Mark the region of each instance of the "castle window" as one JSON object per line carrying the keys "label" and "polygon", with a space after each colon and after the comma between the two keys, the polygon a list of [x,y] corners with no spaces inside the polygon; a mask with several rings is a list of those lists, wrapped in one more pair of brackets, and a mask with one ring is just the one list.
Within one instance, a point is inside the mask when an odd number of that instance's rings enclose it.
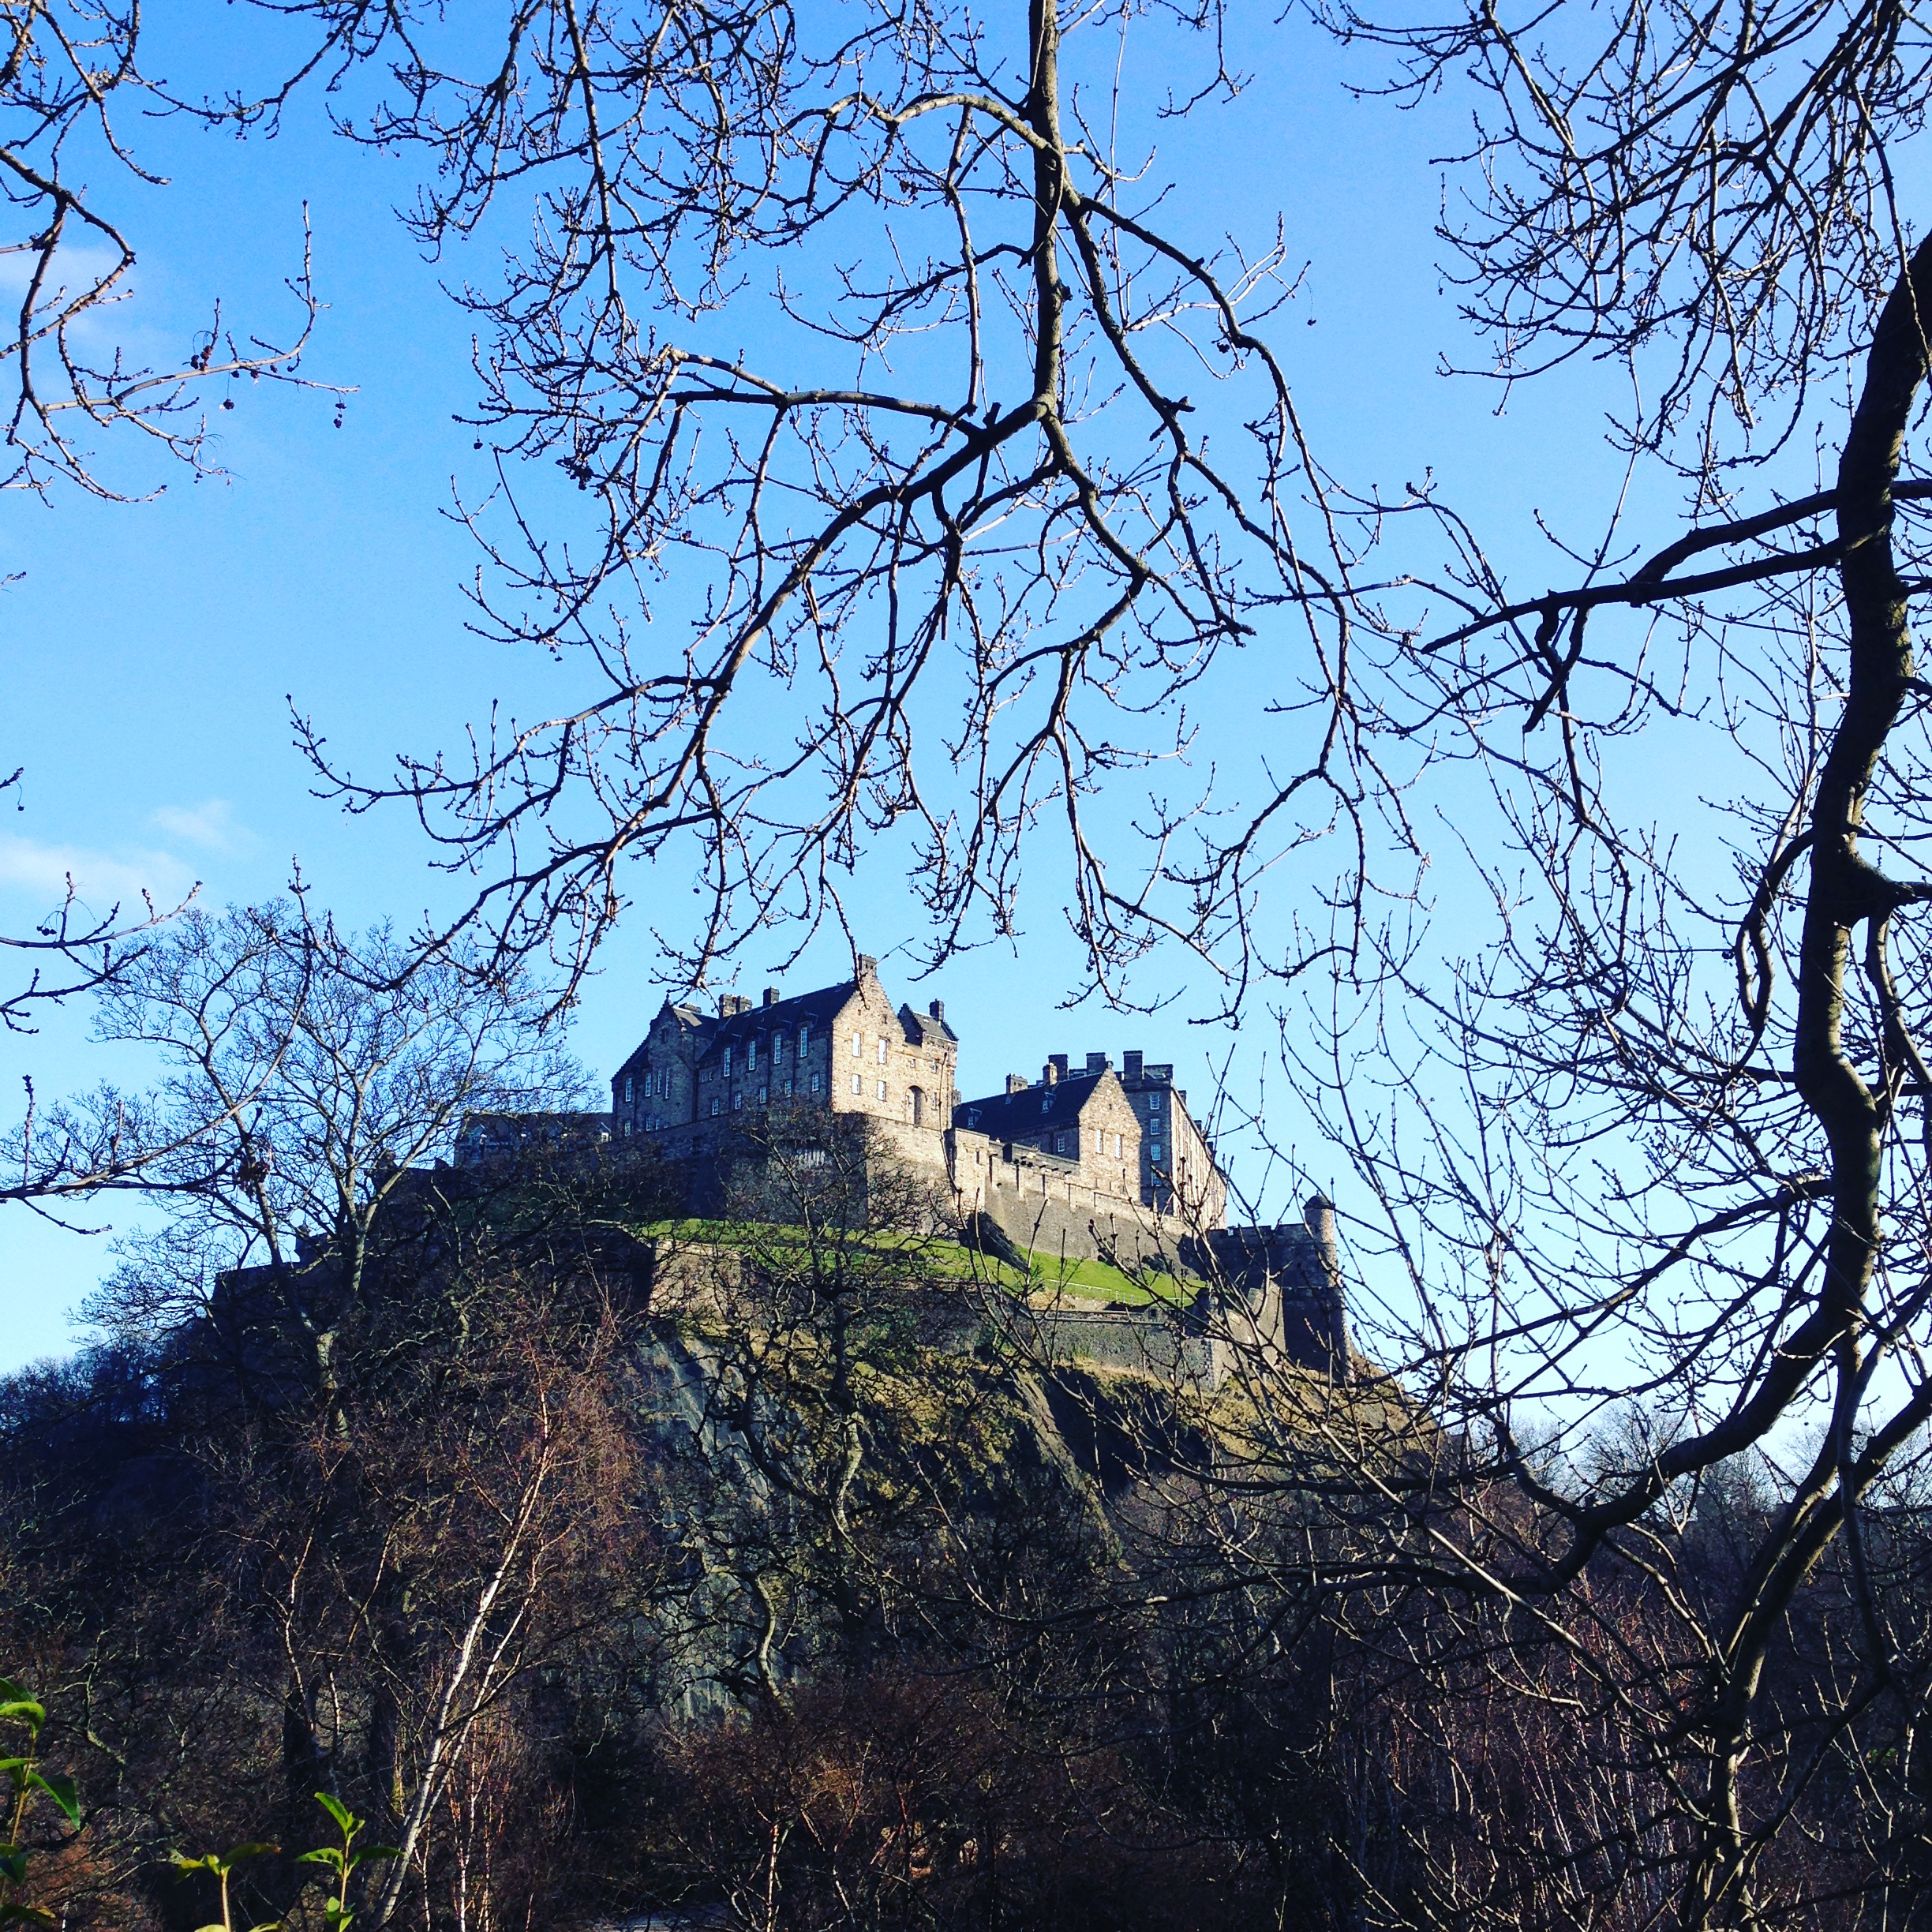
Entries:
{"label": "castle window", "polygon": [[822,1076],[815,1072],[811,1076],[811,1091],[814,1094],[818,1094],[821,1091]]}
{"label": "castle window", "polygon": [[1044,1114],[1050,1110],[1053,1098],[1051,1089],[1042,1094],[1040,1105],[1040,1111]]}
{"label": "castle window", "polygon": [[761,1106],[769,1105],[770,1095],[769,1086],[759,1088],[758,1101]]}
{"label": "castle window", "polygon": [[1116,1133],[1114,1138],[1114,1153],[1116,1158],[1124,1157],[1124,1136]]}
{"label": "castle window", "polygon": [[741,1091],[733,1097],[732,1105],[734,1110],[741,1110],[744,1103],[745,1095]]}
{"label": "castle window", "polygon": [[885,1037],[882,1036],[877,1041],[877,1061],[879,1065],[883,1065],[888,1064],[888,1042]]}
{"label": "castle window", "polygon": [[854,1096],[859,1096],[863,1091],[863,1076],[855,1071],[851,1076],[851,1091]]}
{"label": "castle window", "polygon": [[877,1082],[876,1091],[876,1098],[882,1102],[888,1099],[888,1085],[885,1080],[882,1080]]}
{"label": "castle window", "polygon": [[1054,1136],[1054,1151],[1057,1154],[1064,1154],[1066,1151],[1066,1136],[1063,1134],[1058,1134]]}
{"label": "castle window", "polygon": [[723,1050],[721,1065],[722,1075],[728,1079],[732,1070],[732,1048],[728,1043]]}
{"label": "castle window", "polygon": [[627,1075],[623,1084],[623,1101],[626,1106],[631,1105],[634,1099],[634,1084],[632,1077]]}
{"label": "castle window", "polygon": [[758,1041],[754,1038],[747,1043],[745,1065],[747,1073],[755,1071],[757,1065]]}
{"label": "castle window", "polygon": [[801,1025],[798,1030],[796,1048],[798,1056],[803,1059],[807,1052],[810,1043],[810,1028],[808,1025]]}
{"label": "castle window", "polygon": [[851,1048],[852,1058],[861,1058],[863,1050],[862,1037],[856,1033],[852,1038]]}

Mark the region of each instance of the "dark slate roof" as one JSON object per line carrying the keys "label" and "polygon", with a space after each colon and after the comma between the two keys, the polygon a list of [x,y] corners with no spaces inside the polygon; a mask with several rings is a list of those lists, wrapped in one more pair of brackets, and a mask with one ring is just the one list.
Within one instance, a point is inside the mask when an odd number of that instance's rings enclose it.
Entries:
{"label": "dark slate roof", "polygon": [[901,1005],[898,1016],[912,1043],[919,1046],[957,1043],[957,1037],[945,1021],[928,1013],[918,1011],[908,1004]]}
{"label": "dark slate roof", "polygon": [[724,1046],[755,1038],[776,1027],[788,1027],[804,1024],[829,1027],[852,998],[857,989],[856,982],[848,981],[766,1005],[755,1005],[739,1013],[712,1020],[702,1058],[707,1061],[720,1053]]}
{"label": "dark slate roof", "polygon": [[954,1110],[955,1125],[1005,1141],[1028,1140],[1042,1133],[1077,1124],[1080,1114],[1104,1074],[1080,1073],[1068,1075],[1051,1086],[1033,1085],[1016,1094],[1004,1093],[962,1103]]}

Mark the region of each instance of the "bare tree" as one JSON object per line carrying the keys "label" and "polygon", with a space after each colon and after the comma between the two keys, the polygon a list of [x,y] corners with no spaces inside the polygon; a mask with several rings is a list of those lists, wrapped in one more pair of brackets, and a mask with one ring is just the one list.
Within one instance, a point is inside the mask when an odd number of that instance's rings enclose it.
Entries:
{"label": "bare tree", "polygon": [[83,1141],[133,1128],[142,1153],[122,1182],[167,1199],[170,1216],[158,1235],[141,1240],[92,1309],[99,1319],[143,1333],[221,1310],[224,1282],[253,1284],[227,1316],[246,1324],[253,1301],[266,1297],[276,1327],[300,1334],[305,1375],[327,1402],[338,1388],[339,1344],[364,1316],[371,1260],[383,1238],[413,1239],[410,1204],[434,1156],[448,1152],[469,1111],[540,1110],[578,1097],[582,1076],[557,1043],[534,1026],[544,998],[526,985],[499,986],[447,962],[414,972],[385,929],[353,939],[280,904],[210,915],[187,913],[101,997],[102,1036],[159,1050],[172,1068],[155,1093],[129,1099],[110,1089],[52,1115],[54,1128]]}
{"label": "bare tree", "polygon": [[[839,880],[874,837],[907,832],[938,950],[1013,927],[1023,837],[1050,835],[1069,863],[1073,914],[1106,985],[1164,934],[1205,947],[1235,927],[1273,856],[1359,811],[1371,776],[1355,762],[1346,668],[1353,549],[1302,436],[1281,361],[1257,331],[1293,292],[1284,245],[1206,246],[1168,218],[1164,184],[1121,133],[1114,60],[1132,9],[1032,8],[983,22],[963,8],[888,8],[864,19],[754,0],[714,10],[526,8],[474,72],[454,71],[418,43],[394,100],[356,125],[369,140],[425,149],[439,169],[414,219],[424,242],[442,248],[534,193],[541,215],[500,282],[466,295],[484,328],[478,440],[489,436],[507,511],[473,520],[486,556],[476,620],[485,635],[561,653],[576,687],[551,717],[492,723],[461,761],[406,760],[397,778],[368,782],[332,766],[318,728],[302,727],[318,771],[351,807],[408,799],[458,871],[485,878],[455,923],[483,923],[507,957],[548,947],[575,975],[625,902],[625,862],[676,855],[703,878],[706,908],[693,928],[660,933],[691,975],[777,923],[839,917]],[[1308,715],[1267,799],[1230,802],[1242,830],[1200,845],[1191,695],[1208,688],[1224,653],[1293,638],[1283,700]],[[1175,62],[1174,112],[1230,93],[1213,6],[1159,9],[1161,56]],[[585,514],[556,521],[519,493],[529,464],[575,482]],[[1091,799],[1148,772],[1132,829],[1091,818]],[[735,346],[756,317],[770,367]]]}

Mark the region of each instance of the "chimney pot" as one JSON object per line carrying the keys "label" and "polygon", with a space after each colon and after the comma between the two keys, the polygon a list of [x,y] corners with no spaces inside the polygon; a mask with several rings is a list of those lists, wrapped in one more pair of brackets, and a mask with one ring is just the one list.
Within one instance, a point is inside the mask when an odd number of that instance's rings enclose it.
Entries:
{"label": "chimney pot", "polygon": [[1066,1077],[1069,1069],[1069,1056],[1064,1054],[1050,1056],[1048,1064],[1053,1070],[1046,1077],[1050,1083]]}

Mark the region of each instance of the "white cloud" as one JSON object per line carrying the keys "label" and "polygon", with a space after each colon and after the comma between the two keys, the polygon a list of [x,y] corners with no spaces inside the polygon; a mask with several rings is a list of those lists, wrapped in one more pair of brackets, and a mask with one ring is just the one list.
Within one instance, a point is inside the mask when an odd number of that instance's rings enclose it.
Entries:
{"label": "white cloud", "polygon": [[164,806],[150,813],[150,824],[173,837],[207,850],[230,853],[256,844],[255,835],[234,821],[232,806],[227,800],[210,799],[194,807]]}
{"label": "white cloud", "polygon": [[159,906],[170,908],[184,898],[196,882],[192,873],[181,861],[166,852],[130,850],[115,855],[9,835],[0,837],[0,887],[13,888],[36,902],[36,911],[53,909],[66,897],[69,879],[83,908],[103,917],[118,903],[125,913],[139,908],[144,889],[152,895]]}

